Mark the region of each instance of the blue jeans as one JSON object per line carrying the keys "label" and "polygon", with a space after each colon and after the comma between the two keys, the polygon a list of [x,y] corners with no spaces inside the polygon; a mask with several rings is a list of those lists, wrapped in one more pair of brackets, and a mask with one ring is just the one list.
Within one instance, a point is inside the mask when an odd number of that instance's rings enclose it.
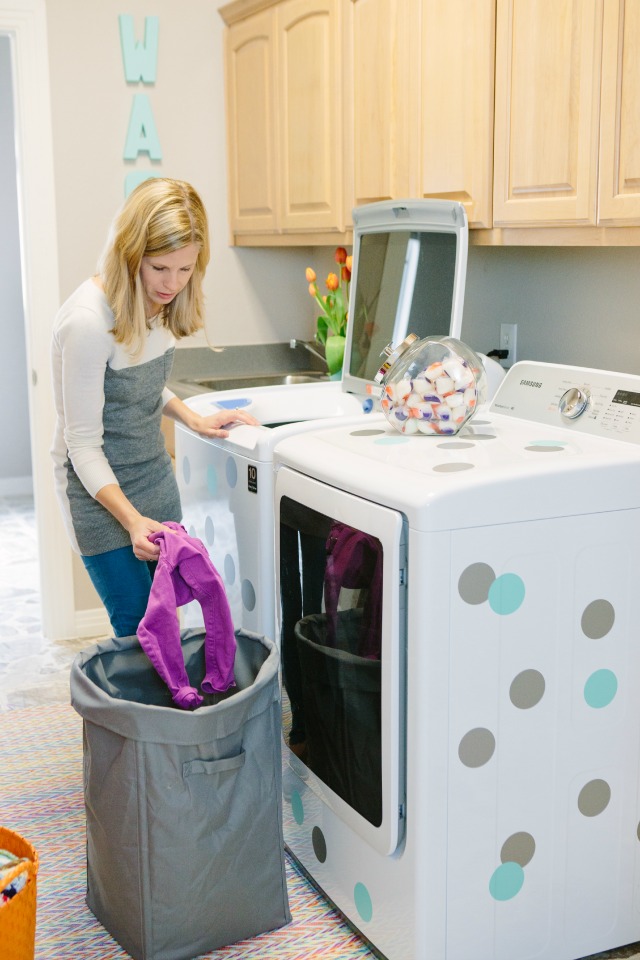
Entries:
{"label": "blue jeans", "polygon": [[136,634],[138,626],[146,611],[152,581],[157,563],[153,561],[146,562],[135,559],[131,545],[92,556],[82,556],[83,563],[99,596],[107,611],[115,636],[122,637]]}

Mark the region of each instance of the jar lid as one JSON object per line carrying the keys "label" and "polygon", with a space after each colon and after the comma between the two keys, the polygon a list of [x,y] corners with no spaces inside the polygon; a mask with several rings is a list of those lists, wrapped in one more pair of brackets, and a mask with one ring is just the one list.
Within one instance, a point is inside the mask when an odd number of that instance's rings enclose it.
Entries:
{"label": "jar lid", "polygon": [[406,351],[415,341],[419,339],[417,335],[413,334],[409,334],[396,348],[393,343],[389,343],[382,351],[381,356],[386,355],[387,358],[379,369],[374,378],[377,383],[381,383],[388,370]]}

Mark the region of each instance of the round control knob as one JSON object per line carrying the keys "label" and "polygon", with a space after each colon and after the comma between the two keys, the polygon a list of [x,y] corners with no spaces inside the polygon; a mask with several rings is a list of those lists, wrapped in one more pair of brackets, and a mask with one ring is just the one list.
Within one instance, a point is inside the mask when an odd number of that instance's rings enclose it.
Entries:
{"label": "round control knob", "polygon": [[590,396],[589,391],[585,388],[572,387],[564,393],[559,402],[559,410],[561,414],[565,419],[572,420],[577,418],[583,414],[589,404]]}

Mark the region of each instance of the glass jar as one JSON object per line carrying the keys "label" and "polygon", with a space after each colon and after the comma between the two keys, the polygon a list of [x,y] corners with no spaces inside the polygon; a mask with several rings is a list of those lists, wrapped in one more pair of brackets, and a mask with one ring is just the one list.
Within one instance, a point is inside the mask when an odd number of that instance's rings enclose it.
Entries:
{"label": "glass jar", "polygon": [[487,389],[486,373],[480,357],[465,344],[455,338],[434,336],[420,339],[411,334],[396,348],[390,343],[383,352],[387,357],[374,379],[381,385],[380,405],[389,423],[402,434],[455,435],[486,399]]}

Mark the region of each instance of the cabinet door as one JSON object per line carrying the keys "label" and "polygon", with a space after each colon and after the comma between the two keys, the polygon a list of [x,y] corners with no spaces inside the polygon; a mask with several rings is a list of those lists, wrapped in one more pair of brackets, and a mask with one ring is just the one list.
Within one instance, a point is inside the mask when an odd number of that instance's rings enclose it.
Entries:
{"label": "cabinet door", "polygon": [[276,137],[276,113],[274,59],[275,10],[271,9],[231,25],[226,36],[227,123],[229,161],[229,212],[232,233],[275,232],[278,225],[278,157]]}
{"label": "cabinet door", "polygon": [[421,104],[420,116],[421,146],[419,195],[461,201],[466,207],[470,227],[491,227],[492,218],[494,70],[495,32],[495,0],[422,0],[422,23]]}
{"label": "cabinet door", "polygon": [[412,156],[409,140],[410,123],[417,132],[419,118],[417,74],[418,6],[416,0],[355,0],[353,10],[353,113],[354,199],[355,205],[410,196],[417,177],[411,176]]}
{"label": "cabinet door", "polygon": [[280,112],[282,225],[283,231],[339,231],[343,229],[343,105],[341,39],[341,6],[339,0],[286,0],[278,6],[277,66],[279,77],[278,103]]}
{"label": "cabinet door", "polygon": [[495,149],[494,156],[494,224],[594,224],[596,219],[597,164],[601,59],[602,0],[497,0]]}
{"label": "cabinet door", "polygon": [[603,35],[603,61],[601,117],[599,194],[598,218],[601,224],[640,223],[640,4],[637,0],[605,0]]}

